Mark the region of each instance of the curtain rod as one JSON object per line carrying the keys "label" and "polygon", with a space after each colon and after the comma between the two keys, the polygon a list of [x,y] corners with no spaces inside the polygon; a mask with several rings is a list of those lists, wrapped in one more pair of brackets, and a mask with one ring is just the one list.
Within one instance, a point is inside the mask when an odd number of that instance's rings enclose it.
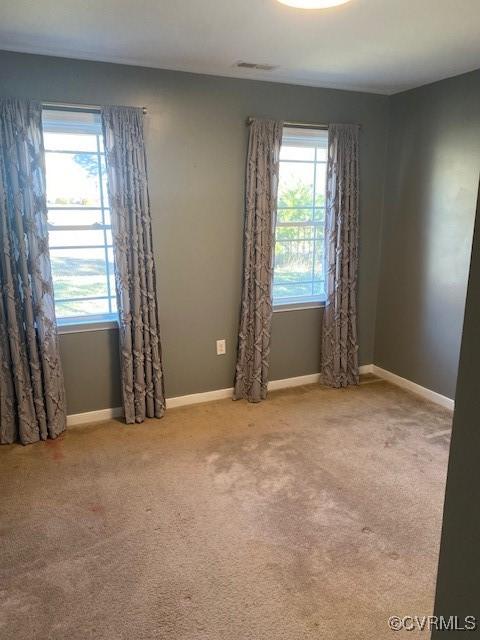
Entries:
{"label": "curtain rod", "polygon": [[[284,121],[282,125],[289,127],[303,128],[318,129],[328,129],[329,125],[328,124],[312,123],[301,122],[289,121]],[[246,121],[247,127],[254,121],[255,117],[248,117]]]}
{"label": "curtain rod", "polygon": [[[311,123],[291,121],[284,121],[283,124],[284,126],[296,128],[301,128],[328,130],[330,124]],[[247,127],[251,124],[255,118],[250,116],[246,121]],[[361,129],[361,125],[358,125],[360,129]]]}
{"label": "curtain rod", "polygon": [[[59,109],[84,110],[88,110],[98,112],[101,110],[102,106],[98,105],[91,105],[76,103],[47,102],[43,102],[42,105],[44,108],[51,109]],[[143,114],[147,114],[147,109],[144,105],[142,108]]]}

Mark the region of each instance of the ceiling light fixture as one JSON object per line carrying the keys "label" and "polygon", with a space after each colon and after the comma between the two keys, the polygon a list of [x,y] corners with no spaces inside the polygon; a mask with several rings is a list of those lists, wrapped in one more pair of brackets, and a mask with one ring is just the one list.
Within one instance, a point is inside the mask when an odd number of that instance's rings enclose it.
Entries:
{"label": "ceiling light fixture", "polygon": [[277,0],[282,4],[293,7],[303,9],[323,9],[341,5],[346,3],[351,0]]}

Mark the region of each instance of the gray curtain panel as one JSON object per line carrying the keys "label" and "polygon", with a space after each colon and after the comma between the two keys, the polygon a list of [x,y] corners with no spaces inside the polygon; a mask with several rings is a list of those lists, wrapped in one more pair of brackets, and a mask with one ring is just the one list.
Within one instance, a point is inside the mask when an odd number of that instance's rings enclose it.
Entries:
{"label": "gray curtain panel", "polygon": [[329,130],[325,242],[326,281],[327,297],[324,313],[322,341],[322,381],[325,385],[337,388],[359,383],[357,325],[357,287],[359,220],[359,127],[355,125],[330,125]]}
{"label": "gray curtain panel", "polygon": [[272,288],[274,240],[279,168],[279,158],[283,126],[281,122],[265,120],[254,120],[250,126],[247,162],[244,243],[243,285],[236,371],[234,390],[234,399],[246,399],[251,402],[258,402],[265,398],[267,393],[272,313]]}
{"label": "gray curtain panel", "polygon": [[142,109],[112,106],[102,108],[102,115],[115,264],[116,285],[119,315],[119,329],[121,354],[122,390],[126,423],[142,422],[146,417],[162,417],[165,411],[165,405],[154,264],[143,123]]}
{"label": "gray curtain panel", "polygon": [[0,101],[0,241],[1,245],[0,272],[0,443],[11,443],[17,440],[25,444],[58,436],[66,428],[66,402],[56,325],[51,267],[49,258],[44,155],[40,104],[24,100],[4,99]]}

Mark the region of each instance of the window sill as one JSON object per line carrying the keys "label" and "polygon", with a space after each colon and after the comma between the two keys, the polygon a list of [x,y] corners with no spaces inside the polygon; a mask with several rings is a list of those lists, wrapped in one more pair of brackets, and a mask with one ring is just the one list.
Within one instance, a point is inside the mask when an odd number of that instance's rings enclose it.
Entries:
{"label": "window sill", "polygon": [[65,323],[58,323],[57,330],[59,335],[66,334],[88,332],[118,329],[118,320],[107,320],[105,321],[92,321]]}
{"label": "window sill", "polygon": [[320,308],[325,307],[325,301],[310,301],[312,302],[294,303],[290,303],[280,304],[274,305],[273,310],[274,313],[280,313],[294,311],[299,311],[312,309],[316,309]]}

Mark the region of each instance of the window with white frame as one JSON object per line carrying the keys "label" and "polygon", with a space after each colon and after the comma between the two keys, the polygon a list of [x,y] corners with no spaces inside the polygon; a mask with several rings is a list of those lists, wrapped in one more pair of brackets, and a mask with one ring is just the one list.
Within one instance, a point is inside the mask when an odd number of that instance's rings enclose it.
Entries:
{"label": "window with white frame", "polygon": [[49,241],[56,314],[59,324],[73,324],[85,322],[100,322],[117,318],[114,276],[114,266],[102,128],[99,113],[80,110],[57,110],[43,109],[43,130],[45,151]]}
{"label": "window with white frame", "polygon": [[328,134],[327,130],[284,127],[280,156],[280,164],[275,242],[273,291],[273,301],[275,308],[284,305],[299,306],[319,303],[325,300],[324,239],[327,158],[328,148]]}

